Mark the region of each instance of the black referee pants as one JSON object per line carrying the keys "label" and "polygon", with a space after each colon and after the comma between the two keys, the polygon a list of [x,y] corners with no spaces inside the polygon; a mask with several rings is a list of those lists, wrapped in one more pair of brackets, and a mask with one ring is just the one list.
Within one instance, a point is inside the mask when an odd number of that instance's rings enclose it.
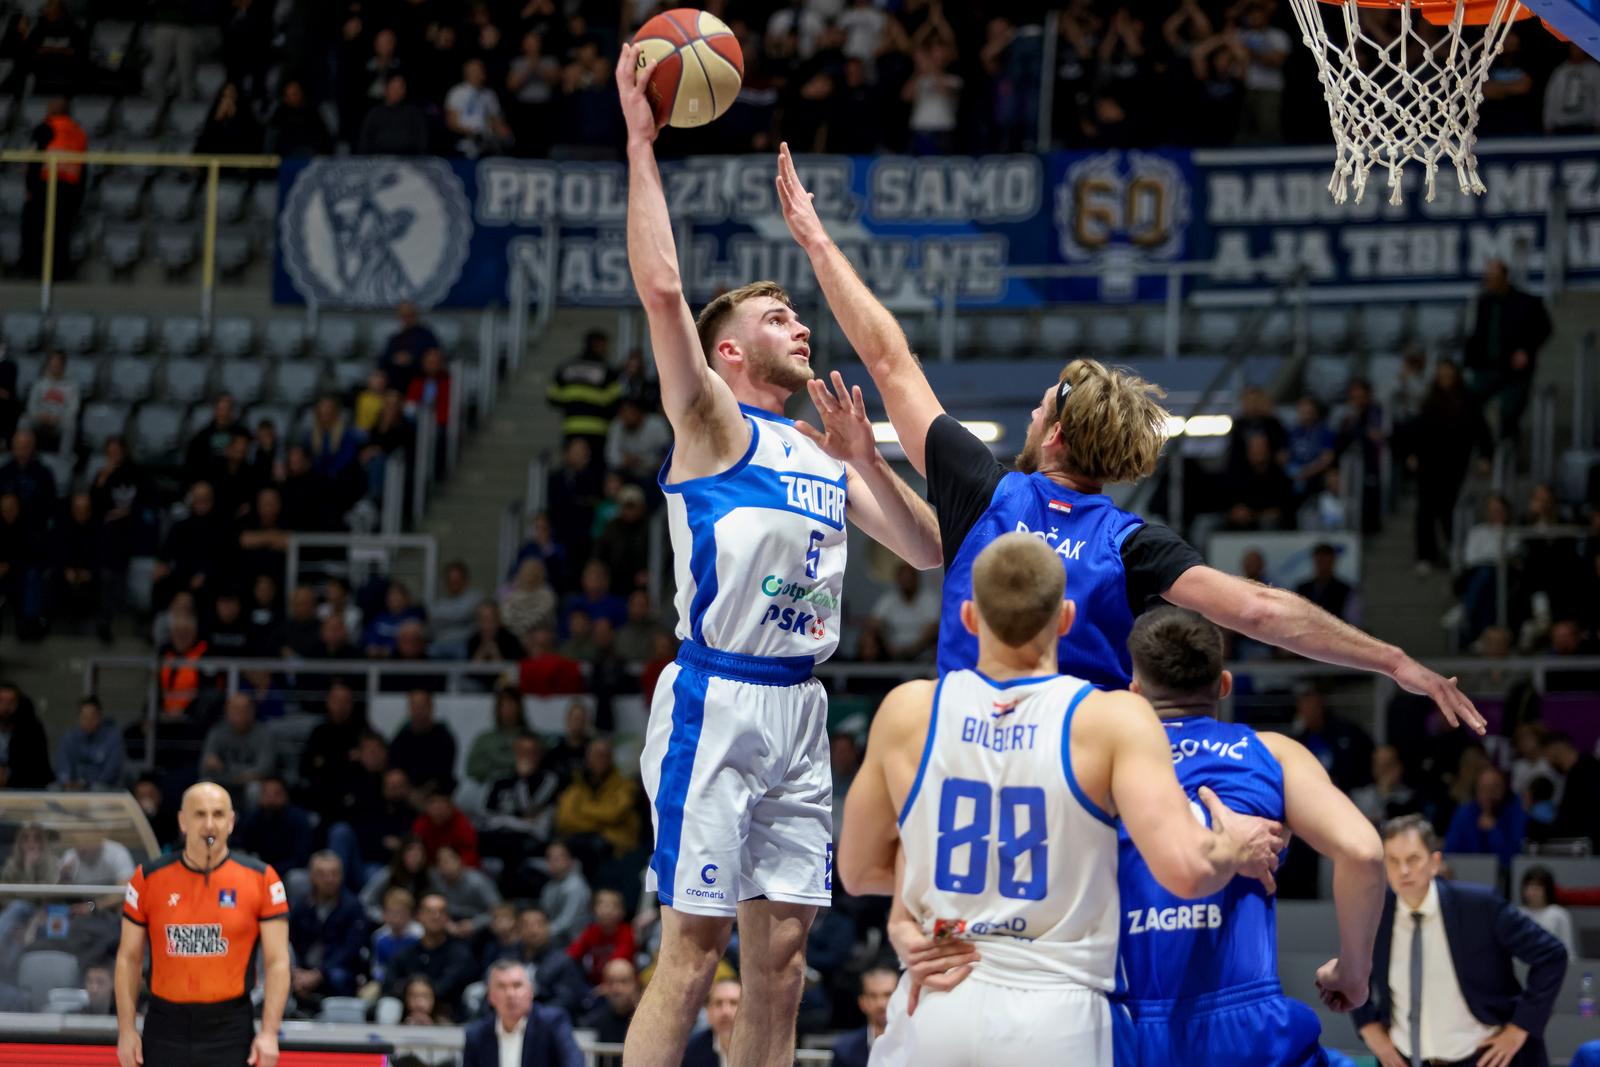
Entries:
{"label": "black referee pants", "polygon": [[147,1008],[143,1033],[143,1056],[146,1067],[246,1067],[255,1032],[252,1006],[248,997],[213,1003],[179,1003],[152,997]]}

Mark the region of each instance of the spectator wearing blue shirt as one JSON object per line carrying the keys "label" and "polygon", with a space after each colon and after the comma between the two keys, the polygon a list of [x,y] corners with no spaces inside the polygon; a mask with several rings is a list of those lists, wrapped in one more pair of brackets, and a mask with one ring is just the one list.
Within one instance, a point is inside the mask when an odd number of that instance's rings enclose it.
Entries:
{"label": "spectator wearing blue shirt", "polygon": [[314,410],[314,420],[306,440],[306,446],[310,456],[314,473],[336,480],[357,463],[367,440],[366,435],[348,420],[337,398],[327,394],[318,400]]}
{"label": "spectator wearing blue shirt", "polygon": [[1300,398],[1296,407],[1297,416],[1296,423],[1288,432],[1286,472],[1294,482],[1297,494],[1303,498],[1320,490],[1324,474],[1334,461],[1337,436],[1326,420],[1319,404],[1313,397]]}
{"label": "spectator wearing blue shirt", "polygon": [[1473,799],[1461,805],[1454,814],[1446,834],[1444,850],[1448,853],[1494,854],[1502,866],[1507,866],[1521,851],[1527,825],[1527,817],[1520,801],[1509,793],[1504,775],[1497,767],[1487,766],[1481,770],[1475,783]]}
{"label": "spectator wearing blue shirt", "polygon": [[257,805],[240,818],[232,839],[236,847],[255,856],[281,872],[307,866],[312,850],[313,830],[309,815],[302,809],[290,803],[288,789],[282,778],[274,776],[261,779]]}
{"label": "spectator wearing blue shirt", "polygon": [[371,980],[380,985],[386,980],[387,965],[398,952],[418,942],[422,935],[422,929],[415,919],[415,896],[407,889],[400,886],[392,886],[384,892],[382,899],[383,924],[371,936],[369,969]]}
{"label": "spectator wearing blue shirt", "polygon": [[305,1010],[313,1007],[326,997],[354,995],[359,974],[363,972],[363,951],[366,940],[366,915],[357,897],[344,887],[343,863],[336,853],[324,850],[312,856],[309,864],[310,892],[306,900],[292,907],[289,917],[289,935],[294,957],[290,986],[298,1004]]}
{"label": "spectator wearing blue shirt", "polygon": [[627,623],[627,603],[625,598],[611,593],[611,578],[609,568],[599,561],[591,561],[583,569],[580,584],[580,591],[569,597],[563,607],[562,622],[564,633],[569,619],[574,612],[582,612],[592,621],[607,619],[617,629]]}
{"label": "spectator wearing blue shirt", "polygon": [[63,790],[121,789],[124,760],[123,742],[119,729],[105,717],[100,703],[95,696],[85,696],[80,703],[77,725],[63,734],[59,743],[56,771],[57,782]]}
{"label": "spectator wearing blue shirt", "polygon": [[404,395],[408,389],[412,378],[416,376],[424,354],[440,348],[438,337],[429,327],[422,323],[416,305],[410,302],[403,302],[395,309],[401,327],[388,339],[378,365],[385,373],[391,388]]}
{"label": "spectator wearing blue shirt", "polygon": [[369,656],[387,657],[394,654],[398,634],[401,627],[409,621],[423,622],[427,619],[424,611],[412,603],[408,588],[403,582],[391,581],[385,596],[385,610],[371,619],[367,625],[363,639],[363,644]]}

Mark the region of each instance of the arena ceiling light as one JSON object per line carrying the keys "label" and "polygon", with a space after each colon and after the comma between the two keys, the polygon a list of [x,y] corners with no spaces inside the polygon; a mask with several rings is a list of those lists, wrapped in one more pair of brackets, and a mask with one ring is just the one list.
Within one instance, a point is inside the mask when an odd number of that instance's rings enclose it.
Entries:
{"label": "arena ceiling light", "polygon": [[[998,422],[987,420],[962,421],[962,426],[985,444],[994,444],[1004,437],[1004,427]],[[874,438],[877,444],[899,444],[899,438],[891,422],[881,421],[872,423]]]}
{"label": "arena ceiling light", "polygon": [[1232,418],[1227,414],[1192,415],[1186,419],[1182,416],[1170,415],[1166,418],[1165,433],[1169,438],[1181,435],[1192,437],[1214,437],[1227,436],[1232,431]]}

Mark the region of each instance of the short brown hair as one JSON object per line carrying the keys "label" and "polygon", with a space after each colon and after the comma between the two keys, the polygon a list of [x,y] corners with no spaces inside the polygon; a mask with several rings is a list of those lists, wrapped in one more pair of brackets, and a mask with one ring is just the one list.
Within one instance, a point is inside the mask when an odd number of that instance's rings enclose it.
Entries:
{"label": "short brown hair", "polygon": [[737,308],[748,300],[762,298],[776,299],[792,309],[794,304],[788,293],[777,282],[762,279],[728,291],[716,297],[703,307],[696,319],[697,332],[704,355],[709,364],[714,365],[713,350],[721,332]]}
{"label": "short brown hair", "polygon": [[1002,535],[979,553],[972,570],[973,599],[983,620],[1001,641],[1012,648],[1024,646],[1055,621],[1061,605],[1065,586],[1065,573],[1059,558],[1042,540],[1029,534],[1014,532]]}
{"label": "short brown hair", "polygon": [[1057,382],[1070,382],[1072,388],[1055,413],[1070,471],[1098,483],[1134,482],[1152,474],[1166,440],[1167,411],[1157,402],[1166,395],[1164,389],[1125,370],[1109,367],[1094,360],[1078,359],[1067,364]]}
{"label": "short brown hair", "polygon": [[1384,843],[1410,832],[1416,832],[1430,853],[1440,851],[1440,842],[1436,831],[1427,818],[1420,814],[1413,813],[1399,816],[1387,820],[1381,827],[1381,838]]}
{"label": "short brown hair", "polygon": [[1134,672],[1146,697],[1187,697],[1201,695],[1208,699],[1217,698],[1223,667],[1223,639],[1220,630],[1212,623],[1193,611],[1171,606],[1165,606],[1146,612],[1135,622],[1127,641]]}

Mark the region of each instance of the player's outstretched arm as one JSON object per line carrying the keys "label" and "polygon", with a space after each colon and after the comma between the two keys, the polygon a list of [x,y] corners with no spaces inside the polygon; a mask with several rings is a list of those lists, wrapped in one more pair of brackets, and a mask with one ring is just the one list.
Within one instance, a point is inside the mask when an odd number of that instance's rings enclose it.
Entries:
{"label": "player's outstretched arm", "polygon": [[117,1052],[119,1067],[141,1067],[143,1060],[141,1037],[137,1029],[137,1004],[147,938],[145,927],[124,917],[114,968],[114,991],[118,1030]]}
{"label": "player's outstretched arm", "polygon": [[824,428],[820,431],[801,420],[795,427],[832,457],[847,464],[847,505],[850,519],[871,537],[919,570],[939,568],[943,560],[938,520],[931,506],[895,473],[877,449],[860,386],[848,390],[839,372],[831,373],[832,389],[825,381],[811,380],[807,386]]}
{"label": "player's outstretched arm", "polygon": [[[679,446],[695,447],[708,425],[735,428],[741,418],[734,397],[708,366],[684,293],[662,181],[652,147],[659,131],[654,112],[644,92],[655,63],[638,68],[639,51],[636,45],[623,44],[616,71],[620,103],[626,120],[629,187],[627,218],[628,257],[634,284],[648,321],[665,414],[675,430]],[[729,451],[735,442],[712,442],[728,446],[715,451]]]}
{"label": "player's outstretched arm", "polygon": [[1208,829],[1196,819],[1174,772],[1169,739],[1149,703],[1143,697],[1127,692],[1094,693],[1081,704],[1072,724],[1073,767],[1076,774],[1080,749],[1104,752],[1108,760],[1110,800],[1158,883],[1176,895],[1190,899],[1211,895],[1240,873],[1259,878],[1271,890],[1278,852],[1288,842],[1280,823],[1232,812],[1208,789],[1201,789],[1200,798],[1211,814],[1212,826]]}
{"label": "player's outstretched arm", "polygon": [[892,895],[897,891],[896,862],[898,851],[898,808],[890,786],[889,760],[918,760],[922,750],[934,685],[925,679],[901,684],[887,695],[874,717],[863,762],[847,794],[835,870],[846,890],[854,895]]}
{"label": "player's outstretched arm", "polygon": [[1431,698],[1451,725],[1465,724],[1480,734],[1485,733],[1486,722],[1467,696],[1460,691],[1455,678],[1447,679],[1419,663],[1397,647],[1381,641],[1348,624],[1295,593],[1255,583],[1205,566],[1195,566],[1184,572],[1163,595],[1166,601],[1198,612],[1215,623],[1262,642],[1323,662],[1384,674],[1408,692]]}
{"label": "player's outstretched arm", "polygon": [[830,309],[876,385],[906,455],[919,474],[926,474],[924,448],[929,426],[944,410],[928,383],[897,320],[872,293],[828,235],[796,171],[787,143],[780,146],[776,185],[786,224],[798,244],[805,250]]}
{"label": "player's outstretched arm", "polygon": [[1333,888],[1339,931],[1339,955],[1318,969],[1318,984],[1324,1003],[1336,1011],[1347,1012],[1361,1006],[1367,999],[1372,953],[1384,901],[1385,887],[1382,844],[1375,828],[1340,789],[1334,786],[1322,764],[1300,743],[1281,734],[1263,733],[1260,738],[1284,769],[1285,821],[1289,829],[1334,863]]}

